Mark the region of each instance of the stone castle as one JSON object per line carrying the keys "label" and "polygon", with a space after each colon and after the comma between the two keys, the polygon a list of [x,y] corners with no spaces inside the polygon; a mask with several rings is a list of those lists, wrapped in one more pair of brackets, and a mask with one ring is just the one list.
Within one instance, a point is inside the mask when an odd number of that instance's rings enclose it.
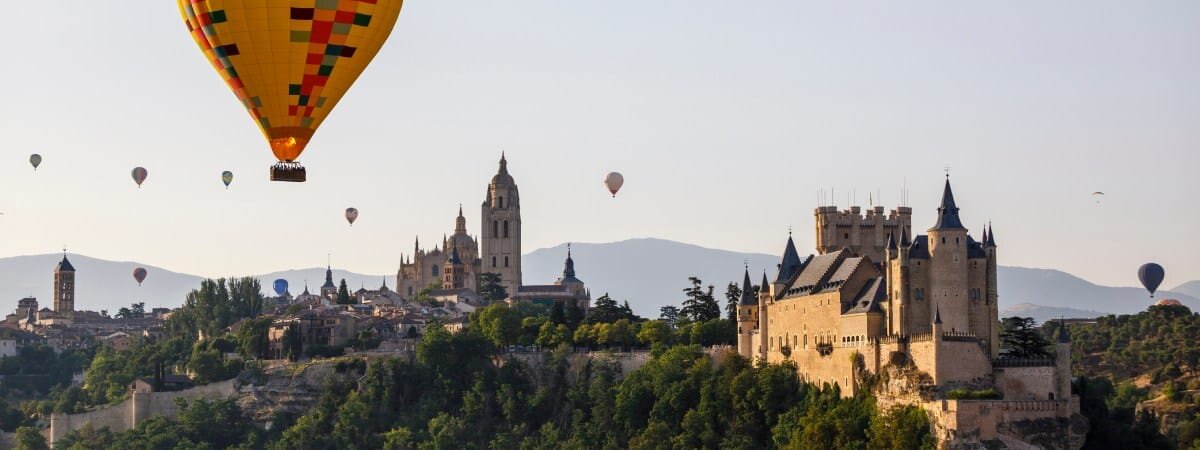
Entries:
{"label": "stone castle", "polygon": [[758,292],[752,287],[748,271],[744,276],[743,293],[738,309],[738,352],[745,357],[772,363],[794,361],[802,379],[812,383],[838,385],[847,397],[862,388],[861,381],[870,374],[880,377],[879,404],[919,404],[931,413],[941,448],[1019,447],[1036,440],[1035,448],[1077,448],[1082,445],[1078,397],[1071,395],[1070,345],[1065,333],[1059,340],[1054,358],[1031,360],[1005,358],[1000,349],[997,278],[997,247],[994,230],[986,226],[980,239],[974,239],[963,225],[948,177],[935,223],[924,235],[915,235],[911,228],[911,208],[901,206],[886,213],[883,207],[839,209],[831,206],[818,207],[814,212],[817,254],[801,258],[789,235],[774,282],[764,274]]}
{"label": "stone castle", "polygon": [[481,208],[481,238],[477,239],[467,233],[467,222],[460,204],[453,233],[445,237],[439,247],[428,250],[421,248],[419,238],[415,241],[413,255],[401,256],[402,262],[396,278],[397,292],[405,298],[412,298],[427,287],[436,286],[435,295],[456,291],[479,291],[481,275],[489,273],[500,275],[500,283],[511,300],[550,304],[554,302],[569,302],[586,309],[590,302],[590,293],[583,282],[575,277],[574,262],[569,252],[564,263],[563,277],[548,285],[526,285],[522,283],[521,242],[522,234],[521,205],[517,183],[509,172],[507,158],[502,154],[497,172],[489,182]]}

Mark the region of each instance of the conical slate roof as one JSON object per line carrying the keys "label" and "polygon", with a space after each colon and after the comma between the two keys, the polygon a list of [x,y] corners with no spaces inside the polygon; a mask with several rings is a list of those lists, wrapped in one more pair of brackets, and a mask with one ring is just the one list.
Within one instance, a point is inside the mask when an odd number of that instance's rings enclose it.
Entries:
{"label": "conical slate roof", "polygon": [[945,183],[941,205],[938,207],[938,219],[936,223],[929,231],[942,230],[966,230],[959,217],[959,209],[956,205],[950,183],[948,177]]}

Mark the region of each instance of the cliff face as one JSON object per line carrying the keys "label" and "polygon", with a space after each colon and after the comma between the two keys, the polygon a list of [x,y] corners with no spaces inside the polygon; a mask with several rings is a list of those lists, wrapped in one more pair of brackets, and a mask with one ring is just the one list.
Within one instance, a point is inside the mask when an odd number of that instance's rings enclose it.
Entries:
{"label": "cliff face", "polygon": [[319,399],[322,386],[331,381],[351,381],[357,378],[358,371],[345,369],[357,361],[361,363],[363,358],[348,357],[294,364],[281,364],[265,369],[265,375],[245,380],[239,390],[238,405],[257,425],[269,430],[276,419],[282,414],[298,417],[310,411]]}
{"label": "cliff face", "polygon": [[1086,419],[1079,412],[1078,399],[1022,401],[995,399],[965,400],[940,398],[928,375],[909,366],[888,366],[881,372],[875,391],[878,407],[884,410],[901,405],[918,405],[929,414],[932,430],[938,441],[938,448],[944,450],[1021,450],[1044,449],[1078,450],[1082,447],[1089,427]]}

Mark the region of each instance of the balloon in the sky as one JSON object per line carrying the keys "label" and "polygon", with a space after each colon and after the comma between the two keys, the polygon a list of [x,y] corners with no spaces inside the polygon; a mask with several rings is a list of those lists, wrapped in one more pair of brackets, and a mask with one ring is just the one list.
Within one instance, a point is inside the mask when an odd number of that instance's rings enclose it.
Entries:
{"label": "balloon in the sky", "polygon": [[148,175],[148,173],[146,169],[142,167],[137,167],[132,170],[132,178],[137,184],[139,188],[146,179]]}
{"label": "balloon in the sky", "polygon": [[1097,191],[1092,193],[1092,197],[1095,199],[1096,203],[1100,203],[1101,199],[1105,198],[1106,193],[1099,191]]}
{"label": "balloon in the sky", "polygon": [[358,210],[352,207],[346,209],[345,213],[345,217],[348,222],[352,226],[356,220],[359,214]]}
{"label": "balloon in the sky", "polygon": [[612,195],[614,197],[623,185],[624,180],[622,175],[617,172],[609,172],[604,179],[604,183]]}
{"label": "balloon in the sky", "polygon": [[1150,294],[1152,299],[1155,292],[1163,280],[1165,275],[1164,269],[1159,265],[1155,263],[1146,263],[1139,268],[1138,273],[1138,277],[1142,285]]}
{"label": "balloon in the sky", "polygon": [[262,131],[278,161],[271,169],[271,180],[303,182],[306,178],[304,168],[296,161],[322,122],[382,47],[398,18],[403,0],[176,0],[192,38]]}
{"label": "balloon in the sky", "polygon": [[133,275],[134,279],[135,279],[140,287],[141,283],[146,279],[147,273],[147,269],[140,267],[134,268]]}
{"label": "balloon in the sky", "polygon": [[222,181],[227,189],[233,180],[233,173],[230,171],[224,171],[221,177]]}
{"label": "balloon in the sky", "polygon": [[281,296],[287,292],[288,292],[288,284],[287,280],[283,279],[276,279],[273,283],[273,288],[276,294]]}
{"label": "balloon in the sky", "polygon": [[42,156],[39,154],[33,154],[29,157],[29,161],[35,170],[35,172],[38,167],[42,161]]}

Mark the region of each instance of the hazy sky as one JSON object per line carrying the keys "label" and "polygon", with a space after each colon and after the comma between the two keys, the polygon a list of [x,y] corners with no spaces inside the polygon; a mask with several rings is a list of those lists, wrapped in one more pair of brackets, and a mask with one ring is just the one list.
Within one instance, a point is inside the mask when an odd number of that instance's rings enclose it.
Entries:
{"label": "hazy sky", "polygon": [[[130,2],[10,2],[0,32],[0,80],[5,90],[0,127],[0,256],[70,250],[107,259],[134,260],[201,275],[247,274],[323,264],[330,251],[337,267],[368,273],[392,273],[417,236],[431,245],[452,228],[457,205],[464,204],[471,233],[479,232],[479,205],[503,148],[522,194],[525,251],[569,241],[603,242],[635,237],[661,237],[732,250],[779,253],[791,225],[802,249],[812,249],[812,213],[820,189],[833,190],[841,207],[853,191],[861,204],[875,190],[892,207],[907,182],[916,229],[932,225],[945,165],[950,167],[963,218],[977,236],[985,221],[994,221],[1002,264],[1059,268],[1103,284],[1134,285],[1137,265],[1152,259],[1167,267],[1167,288],[1200,275],[1200,1],[853,2],[719,1],[409,0],[388,43],[323,126],[303,157],[311,181],[301,184],[267,182],[272,157],[257,128],[188,37],[173,0]],[[627,186],[614,200],[599,182],[609,169],[624,172]],[[138,190],[128,174],[136,164],[149,168],[149,180]],[[363,212],[353,229],[341,217],[348,205]],[[218,174],[227,168],[237,175],[231,190],[222,188]],[[36,174],[25,161],[31,151],[46,157]],[[1089,194],[1107,192],[1100,205]]]}

